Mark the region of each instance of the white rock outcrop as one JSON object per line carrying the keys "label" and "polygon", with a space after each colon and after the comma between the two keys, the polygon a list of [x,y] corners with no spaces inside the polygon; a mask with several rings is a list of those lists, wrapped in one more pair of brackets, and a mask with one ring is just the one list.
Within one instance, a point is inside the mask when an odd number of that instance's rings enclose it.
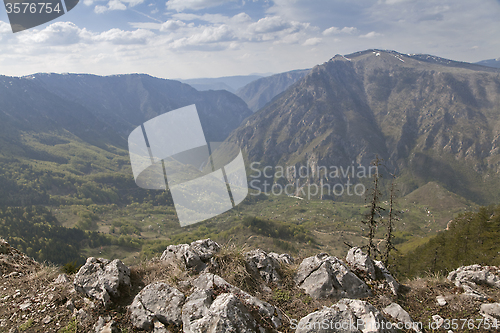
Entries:
{"label": "white rock outcrop", "polygon": [[332,297],[339,298],[360,298],[367,297],[372,295],[371,291],[364,281],[360,279],[339,259],[324,253],[322,253],[315,256],[304,259],[298,269],[295,278],[295,282],[297,286],[305,290],[307,294],[316,299]]}
{"label": "white rock outcrop", "polygon": [[199,272],[205,269],[206,265],[215,254],[220,251],[220,246],[214,241],[210,239],[206,239],[204,240],[199,240],[195,241],[190,244],[170,245],[163,253],[160,259],[176,265],[180,265],[186,269],[193,269]]}
{"label": "white rock outcrop", "polygon": [[76,291],[101,301],[107,307],[110,303],[110,297],[116,297],[120,296],[119,288],[123,287],[130,288],[130,269],[117,259],[111,261],[107,259],[91,257],[89,257],[84,265],[83,265],[75,276],[73,283]]}
{"label": "white rock outcrop", "polygon": [[129,307],[130,317],[131,321],[136,328],[145,330],[152,329],[155,319],[166,325],[171,324],[179,326],[182,322],[181,313],[185,298],[184,294],[175,288],[163,282],[155,282],[147,286],[138,293]]}

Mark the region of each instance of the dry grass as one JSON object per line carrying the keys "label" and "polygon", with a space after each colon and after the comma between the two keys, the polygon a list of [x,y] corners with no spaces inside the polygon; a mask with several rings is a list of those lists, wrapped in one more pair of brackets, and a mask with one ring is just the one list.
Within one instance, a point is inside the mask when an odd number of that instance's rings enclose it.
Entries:
{"label": "dry grass", "polygon": [[262,291],[261,286],[262,282],[259,276],[254,276],[250,271],[247,266],[244,253],[249,250],[244,246],[237,246],[234,244],[227,243],[221,246],[221,250],[216,254],[215,254],[209,267],[209,271],[214,274],[219,275],[229,283],[237,287],[254,295]]}

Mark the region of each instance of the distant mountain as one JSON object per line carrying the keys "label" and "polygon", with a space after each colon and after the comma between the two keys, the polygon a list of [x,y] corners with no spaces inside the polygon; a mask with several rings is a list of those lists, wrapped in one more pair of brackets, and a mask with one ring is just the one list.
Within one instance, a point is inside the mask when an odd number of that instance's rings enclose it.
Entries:
{"label": "distant mountain", "polygon": [[206,91],[200,92],[188,85],[177,81],[161,79],[145,75],[133,74],[127,75],[99,76],[84,74],[70,74],[66,75],[50,74],[36,74],[20,79],[30,81],[62,99],[77,104],[85,108],[101,121],[105,123],[124,138],[137,126],[156,116],[175,109],[192,104],[196,104],[208,141],[223,141],[251,112],[240,98],[226,91]]}
{"label": "distant mountain", "polygon": [[[430,181],[441,183],[446,189],[478,203],[490,203],[500,200],[500,101],[500,70],[473,64],[459,62],[428,55],[407,55],[392,51],[368,50],[344,56],[338,55],[322,65],[316,66],[303,78],[246,121],[229,136],[228,141],[240,144],[247,152],[249,162],[262,162],[261,166],[333,166],[368,165],[376,154],[382,157],[390,170],[398,173],[406,194]],[[324,179],[325,182],[337,181]]]}
{"label": "distant mountain", "polygon": [[200,91],[213,90],[226,90],[235,93],[239,89],[249,83],[258,79],[264,77],[260,75],[241,75],[239,76],[231,76],[215,78],[208,78],[180,79],[179,81],[190,85],[196,89]]}
{"label": "distant mountain", "polygon": [[305,70],[298,70],[277,74],[259,79],[249,83],[237,91],[236,94],[245,101],[250,109],[255,112],[264,106],[273,99],[273,98],[281,93],[294,83],[303,78],[311,69],[307,69]]}
{"label": "distant mountain", "polygon": [[127,138],[131,131],[146,121],[171,110],[192,104],[196,104],[207,142],[223,141],[251,112],[240,98],[226,91],[214,91],[200,92],[188,85],[175,81],[159,79],[146,75],[118,75],[105,77],[81,74],[60,75],[54,74],[37,74],[24,77],[0,76],[0,206],[20,206],[36,204],[54,205],[102,203],[127,203],[148,201],[165,204],[171,200],[167,192],[141,190],[134,182],[127,150]]}
{"label": "distant mountain", "polygon": [[500,58],[495,58],[497,59],[492,59],[480,61],[475,64],[491,67],[496,68],[500,68]]}

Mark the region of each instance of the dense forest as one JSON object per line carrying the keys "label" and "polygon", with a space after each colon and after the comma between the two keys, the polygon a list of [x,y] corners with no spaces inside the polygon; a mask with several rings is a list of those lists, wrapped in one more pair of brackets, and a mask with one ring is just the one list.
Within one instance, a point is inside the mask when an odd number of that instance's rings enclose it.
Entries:
{"label": "dense forest", "polygon": [[446,274],[459,266],[476,264],[487,265],[500,265],[500,206],[481,207],[477,213],[463,213],[448,224],[448,229],[441,232],[427,242],[405,255],[400,255],[396,257],[394,264],[399,276],[413,277],[427,273],[434,274]]}

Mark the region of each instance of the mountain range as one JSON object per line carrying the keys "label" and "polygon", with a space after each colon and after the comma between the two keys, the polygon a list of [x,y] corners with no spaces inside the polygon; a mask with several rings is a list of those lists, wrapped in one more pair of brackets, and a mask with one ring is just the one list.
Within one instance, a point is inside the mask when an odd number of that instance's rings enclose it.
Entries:
{"label": "mountain range", "polygon": [[368,50],[344,56],[338,55],[323,64],[316,66],[298,81],[249,118],[228,137],[227,143],[236,143],[247,152],[249,161],[260,162],[262,166],[341,166],[358,165],[367,166],[376,155],[381,157],[391,173],[398,175],[405,194],[431,181],[439,182],[452,192],[479,203],[492,203],[500,199],[498,172],[500,168],[499,142],[500,130],[500,70],[475,64],[454,61],[429,55],[409,55],[392,51]]}
{"label": "mountain range", "polygon": [[[408,193],[430,182],[437,182],[452,192],[477,203],[491,203],[500,199],[498,171],[500,167],[499,141],[500,69],[425,55],[411,55],[381,50],[368,50],[344,56],[338,55],[326,62],[311,69],[293,71],[260,78],[241,87],[237,96],[224,90],[199,91],[181,82],[136,74],[103,77],[85,74],[36,74],[23,77],[0,77],[1,155],[6,159],[19,156],[29,160],[65,163],[75,158],[64,149],[48,151],[50,146],[61,148],[69,138],[112,154],[126,156],[126,138],[133,129],[149,119],[168,111],[196,103],[207,140],[236,144],[244,150],[248,163],[256,162],[274,167],[307,165],[328,166],[367,166],[376,154],[381,157],[390,172],[397,174],[404,193]],[[240,87],[251,78],[237,77]]]}

